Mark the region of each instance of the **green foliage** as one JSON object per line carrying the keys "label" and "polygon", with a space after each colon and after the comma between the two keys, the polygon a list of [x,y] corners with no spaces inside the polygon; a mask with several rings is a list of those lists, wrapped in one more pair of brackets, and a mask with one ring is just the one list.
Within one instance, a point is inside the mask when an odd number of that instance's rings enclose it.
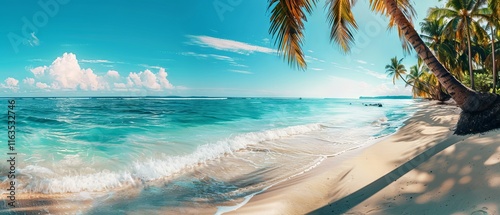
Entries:
{"label": "green foliage", "polygon": [[[477,72],[474,74],[476,91],[483,92],[492,92],[493,82],[493,78],[492,74],[486,73],[477,73]],[[465,74],[465,78],[463,82],[466,86],[470,87],[470,79],[468,74]]]}

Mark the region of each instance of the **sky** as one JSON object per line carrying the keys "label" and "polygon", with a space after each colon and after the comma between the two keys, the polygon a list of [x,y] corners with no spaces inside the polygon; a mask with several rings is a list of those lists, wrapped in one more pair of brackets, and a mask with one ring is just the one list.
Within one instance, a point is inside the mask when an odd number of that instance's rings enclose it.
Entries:
{"label": "sky", "polygon": [[[416,53],[404,56],[396,30],[387,31],[387,19],[371,12],[366,0],[359,1],[353,10],[359,26],[352,52],[347,54],[329,40],[329,28],[322,0],[307,20],[303,48],[308,66],[305,71],[292,68],[277,54],[273,38],[268,32],[270,15],[265,0],[191,0],[175,1],[153,0],[138,1],[56,0],[2,0],[0,11],[0,67],[0,97],[19,96],[217,96],[355,98],[360,96],[411,95],[411,91],[400,81],[393,85],[391,78],[387,77],[385,67],[392,57],[405,58],[403,62],[407,68],[417,63]],[[429,7],[437,6],[437,1],[423,0],[414,3],[418,17],[414,22],[417,30]]]}

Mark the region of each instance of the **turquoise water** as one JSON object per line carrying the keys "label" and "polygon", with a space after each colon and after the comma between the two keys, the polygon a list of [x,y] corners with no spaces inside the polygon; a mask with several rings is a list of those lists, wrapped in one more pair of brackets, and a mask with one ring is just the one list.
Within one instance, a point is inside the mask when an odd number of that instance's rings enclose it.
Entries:
{"label": "turquoise water", "polygon": [[[19,191],[25,192],[50,194],[65,193],[97,193],[121,199],[118,203],[101,205],[89,213],[106,213],[118,208],[125,211],[135,209],[140,202],[116,196],[116,191],[126,189],[137,189],[148,198],[158,200],[142,206],[147,208],[192,207],[193,203],[215,206],[222,202],[237,203],[242,198],[318,164],[325,156],[340,153],[372,142],[376,138],[393,133],[416,109],[417,102],[412,100],[305,99],[278,99],[256,98],[249,99],[221,98],[214,99],[132,98],[23,98],[16,100],[17,142],[19,178]],[[0,163],[0,181],[6,181],[6,163]],[[380,103],[385,107],[366,107],[361,103]],[[7,147],[0,147],[0,153],[5,155]],[[6,139],[1,139],[1,146],[6,145]],[[2,103],[7,104],[7,100],[3,98]]]}

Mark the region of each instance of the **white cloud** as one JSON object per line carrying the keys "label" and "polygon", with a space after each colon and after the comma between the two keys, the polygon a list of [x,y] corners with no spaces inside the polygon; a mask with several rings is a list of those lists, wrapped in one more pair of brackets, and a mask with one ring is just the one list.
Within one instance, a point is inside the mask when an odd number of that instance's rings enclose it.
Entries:
{"label": "white cloud", "polygon": [[218,38],[207,36],[200,36],[188,35],[192,43],[198,45],[202,47],[208,47],[220,50],[233,52],[241,54],[250,54],[256,52],[271,54],[277,52],[274,50],[269,48],[253,45],[247,43],[231,40]]}
{"label": "white cloud", "polygon": [[371,70],[366,70],[365,73],[372,76],[377,78],[380,79],[388,79],[387,75],[386,74],[382,74]]}
{"label": "white cloud", "polygon": [[165,70],[164,68],[161,68],[157,75],[158,80],[159,80],[161,86],[166,89],[172,89],[174,88],[172,84],[169,82],[167,78],[168,74]]}
{"label": "white cloud", "polygon": [[[100,86],[102,86],[97,77],[91,69],[83,69],[81,68],[75,55],[71,53],[64,53],[63,56],[59,57],[48,67],[38,67],[32,70],[33,74],[45,75],[44,80],[50,80],[53,82],[49,85],[54,89],[71,90],[75,90],[80,89],[86,91],[90,90],[93,91],[101,90]],[[38,73],[34,72],[38,71]]]}
{"label": "white cloud", "polygon": [[35,81],[35,79],[33,78],[25,78],[23,81],[24,84],[30,85],[34,85]]}
{"label": "white cloud", "polygon": [[36,37],[35,32],[33,32],[29,35],[31,35],[31,39],[30,37],[27,41],[30,46],[38,46],[40,43],[39,39]]}
{"label": "white cloud", "polygon": [[118,72],[113,70],[109,70],[106,74],[106,76],[117,79],[121,77],[120,76]]}
{"label": "white cloud", "polygon": [[388,79],[387,75],[382,73],[376,72],[372,70],[365,68],[361,66],[358,66],[359,69],[366,74],[374,77],[380,79]]}
{"label": "white cloud", "polygon": [[156,66],[152,66],[145,64],[139,64],[139,66],[141,66],[147,69],[157,69],[158,70],[163,68],[164,67]]}
{"label": "white cloud", "polygon": [[[167,78],[168,75],[164,68],[158,67],[159,72],[154,74],[151,70],[147,70],[137,73],[132,72],[126,77],[122,77],[118,71],[110,70],[104,75],[99,75],[89,68],[81,68],[78,60],[75,54],[69,53],[65,53],[59,57],[49,66],[41,66],[29,70],[33,73],[34,78],[27,77],[23,81],[24,85],[33,86],[40,89],[55,91],[59,90],[64,91],[112,91],[116,90],[127,91],[133,91],[141,89],[158,91],[175,88]],[[10,87],[18,84],[9,79]],[[94,60],[93,62],[98,62],[98,60]]]}
{"label": "white cloud", "polygon": [[201,58],[206,58],[210,56],[206,54],[200,54],[193,52],[184,52],[182,53],[181,54],[181,55],[188,56],[198,57]]}
{"label": "white cloud", "polygon": [[311,70],[318,71],[322,71],[325,69],[319,68],[311,68]]}
{"label": "white cloud", "polygon": [[313,61],[322,62],[320,63],[325,63],[326,61],[320,59],[307,55],[305,57],[305,61],[309,63]]}
{"label": "white cloud", "polygon": [[44,75],[44,74],[48,67],[46,66],[40,66],[42,67],[37,67],[30,70],[35,76],[37,76]]}
{"label": "white cloud", "polygon": [[367,62],[362,60],[357,60],[358,63],[363,64],[367,64]]}
{"label": "white cloud", "polygon": [[244,74],[255,74],[253,73],[248,71],[238,70],[229,70],[230,72]]}
{"label": "white cloud", "polygon": [[48,89],[51,87],[45,83],[37,82],[36,85],[37,88],[42,89]]}
{"label": "white cloud", "polygon": [[38,59],[33,59],[27,60],[30,62],[41,62],[45,61],[45,60],[37,58]]}
{"label": "white cloud", "polygon": [[308,50],[309,53],[313,53],[315,51],[311,50]]}
{"label": "white cloud", "polygon": [[80,62],[85,63],[114,63],[108,60],[98,60],[100,59],[96,60],[89,60],[84,59],[80,60]]}
{"label": "white cloud", "polygon": [[9,77],[10,78],[5,79],[3,84],[2,82],[0,85],[1,88],[10,89],[15,91],[16,90],[19,88],[19,81],[17,79]]}
{"label": "white cloud", "polygon": [[230,65],[238,67],[249,67],[246,65],[240,64],[233,58],[228,56],[213,54],[201,54],[193,52],[185,52],[180,54],[187,56],[191,56],[204,59],[212,59],[229,62]]}
{"label": "white cloud", "polygon": [[[127,78],[127,87],[133,87],[144,88],[149,90],[158,91],[165,89],[172,89],[175,87],[168,81],[167,77],[168,75],[164,68],[161,68],[159,72],[155,74],[149,70],[146,70],[142,72],[137,73],[131,72]],[[119,84],[114,86],[119,86],[120,89],[126,84]]]}

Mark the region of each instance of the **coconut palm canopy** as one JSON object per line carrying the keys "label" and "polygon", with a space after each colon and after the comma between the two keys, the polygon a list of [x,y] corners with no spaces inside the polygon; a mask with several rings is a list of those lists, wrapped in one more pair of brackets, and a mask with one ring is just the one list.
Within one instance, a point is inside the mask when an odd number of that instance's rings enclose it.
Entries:
{"label": "coconut palm canopy", "polygon": [[[269,30],[271,34],[275,37],[278,49],[292,66],[305,69],[307,65],[302,47],[304,36],[304,24],[318,2],[318,0],[298,0],[294,1],[276,0],[269,0],[269,7],[271,10],[271,26]],[[330,24],[331,29],[330,36],[331,41],[339,45],[343,51],[349,52],[354,42],[354,35],[358,26],[352,12],[352,8],[356,2],[355,0],[339,0],[337,1],[327,1],[325,6],[328,14],[327,18]],[[372,11],[388,16],[390,19],[388,23],[388,28],[394,28],[396,24],[394,19],[389,15],[384,0],[370,0],[370,6]],[[411,21],[415,16],[415,11],[408,0],[399,0],[397,4],[404,16]],[[410,47],[399,27],[398,30],[404,50],[410,52]]]}
{"label": "coconut palm canopy", "polygon": [[394,85],[396,81],[396,80],[401,78],[402,79],[404,80],[404,77],[402,76],[406,75],[407,71],[404,64],[402,64],[402,60],[403,62],[404,58],[399,59],[399,61],[397,57],[395,57],[391,59],[391,63],[387,65],[386,66],[385,68],[387,73],[389,77],[392,77],[393,83]]}
{"label": "coconut palm canopy", "polygon": [[[456,133],[461,134],[480,132],[500,127],[500,116],[496,113],[500,104],[500,97],[495,94],[485,94],[479,93],[463,85],[436,57],[434,53],[416,31],[411,21],[414,14],[413,6],[406,0],[370,0],[370,9],[376,13],[380,13],[389,17],[389,27],[397,27],[403,46],[407,48],[409,43],[440,83],[436,88],[440,95],[443,89],[450,95],[463,110]],[[270,32],[276,40],[278,48],[290,65],[300,68],[306,68],[305,58],[301,47],[304,35],[304,23],[317,1],[313,0],[269,0],[269,7],[272,13]],[[485,44],[486,33],[474,18],[479,13],[478,17],[485,16],[492,13],[490,9],[482,7],[487,0],[450,0],[446,9],[435,9],[431,14],[431,18],[446,21],[450,27],[444,27],[448,35],[455,34],[454,40],[460,45],[464,37],[467,41],[467,54],[469,61],[469,68],[472,89],[474,87],[474,75],[472,61],[472,42],[479,44]],[[331,25],[331,31],[330,35],[331,41],[339,45],[344,51],[349,52],[354,39],[353,34],[357,27],[352,11],[355,0],[329,0],[326,5],[327,13],[327,18]],[[395,57],[386,69],[393,74],[393,81],[398,77],[402,77],[403,68]],[[475,52],[476,59],[480,59],[481,50]],[[455,60],[461,59],[457,56]]]}

